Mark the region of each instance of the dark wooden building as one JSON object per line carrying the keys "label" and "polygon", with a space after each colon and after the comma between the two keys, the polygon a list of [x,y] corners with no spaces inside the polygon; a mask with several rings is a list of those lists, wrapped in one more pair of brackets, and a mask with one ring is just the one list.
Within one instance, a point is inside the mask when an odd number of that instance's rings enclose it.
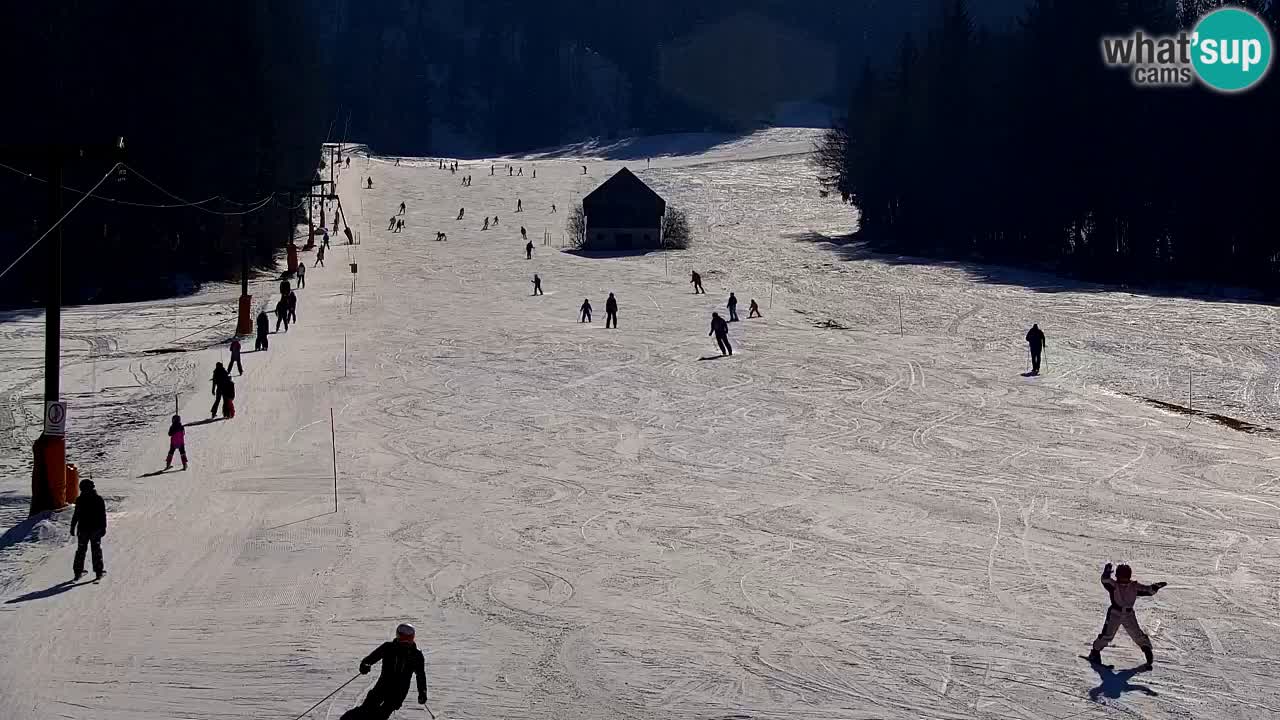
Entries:
{"label": "dark wooden building", "polygon": [[624,167],[583,199],[586,233],[584,247],[594,250],[658,249],[661,245],[662,221],[666,211],[666,202],[634,174]]}

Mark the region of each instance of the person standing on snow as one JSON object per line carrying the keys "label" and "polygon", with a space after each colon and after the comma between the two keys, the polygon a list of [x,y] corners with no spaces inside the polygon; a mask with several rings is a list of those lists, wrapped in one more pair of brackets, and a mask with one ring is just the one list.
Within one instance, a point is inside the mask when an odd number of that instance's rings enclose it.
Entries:
{"label": "person standing on snow", "polygon": [[1034,324],[1027,334],[1025,339],[1029,345],[1032,362],[1032,366],[1031,375],[1039,375],[1042,349],[1046,344],[1046,339],[1044,333],[1038,328],[1038,324]]}
{"label": "person standing on snow", "polygon": [[484,222],[481,230],[486,232],[489,228],[489,220],[487,216],[484,218]]}
{"label": "person standing on snow", "polygon": [[216,397],[211,409],[210,417],[215,417],[218,411],[219,405],[224,399],[223,392],[230,378],[229,374],[221,362],[217,362],[211,378],[212,386],[211,392]]}
{"label": "person standing on snow", "polygon": [[231,358],[227,367],[228,371],[233,368],[238,368],[240,375],[243,375],[243,368],[241,360],[241,345],[238,337],[231,340],[230,347]]}
{"label": "person standing on snow", "polygon": [[297,302],[297,294],[291,290],[287,297],[287,308],[288,316],[286,322],[297,322],[296,310]]}
{"label": "person standing on snow", "polygon": [[527,232],[525,227],[521,225],[520,229],[520,232],[522,236],[522,239],[528,239],[527,236]]}
{"label": "person standing on snow", "polygon": [[722,356],[727,355],[732,356],[733,350],[728,338],[728,323],[716,313],[713,312],[712,315],[710,335],[714,334],[716,342]]}
{"label": "person standing on snow", "polygon": [[298,284],[299,288],[305,288],[305,262],[299,262],[296,274],[298,280]]}
{"label": "person standing on snow", "polygon": [[399,215],[404,215],[406,212],[406,206],[405,202],[402,201],[399,206]]}
{"label": "person standing on snow", "polygon": [[234,382],[228,374],[223,385],[222,391],[223,399],[223,417],[227,420],[235,417],[235,405],[234,403],[236,391]]}
{"label": "person standing on snow", "polygon": [[607,329],[612,325],[613,329],[617,329],[617,316],[618,306],[614,295],[611,291],[606,302],[606,327]]}
{"label": "person standing on snow", "polygon": [[536,273],[533,278],[533,296],[544,295],[541,287],[541,281],[539,276]]}
{"label": "person standing on snow", "polygon": [[701,275],[696,271],[692,271],[691,276],[691,284],[693,284],[695,294],[705,294],[705,290],[703,288]]}
{"label": "person standing on snow", "polygon": [[425,705],[427,701],[425,670],[425,658],[415,644],[415,628],[406,622],[397,627],[395,640],[383,643],[360,662],[360,674],[368,674],[375,663],[382,662],[380,678],[359,707],[343,715],[343,720],[388,720],[403,704],[409,690],[411,679],[416,678],[418,693],[418,704]]}
{"label": "person standing on snow", "polygon": [[1110,595],[1110,605],[1105,616],[1104,627],[1093,643],[1088,659],[1091,663],[1102,664],[1100,653],[1113,639],[1118,629],[1122,627],[1143,653],[1146,661],[1144,668],[1149,669],[1153,663],[1153,652],[1151,642],[1138,623],[1133,607],[1137,597],[1151,597],[1168,584],[1163,582],[1146,585],[1132,581],[1132,571],[1129,565],[1121,564],[1116,568],[1115,579],[1111,578],[1112,564],[1107,562],[1101,576],[1101,583]]}
{"label": "person standing on snow", "polygon": [[522,212],[522,200],[518,198],[517,203],[517,207],[515,212],[520,213],[518,212]]}
{"label": "person standing on snow", "polygon": [[255,351],[265,351],[269,349],[269,344],[268,337],[270,320],[264,309],[259,314],[256,319],[256,326],[257,334],[255,342]]}
{"label": "person standing on snow", "polygon": [[79,483],[80,493],[77,499],[70,526],[70,535],[77,538],[77,548],[73,562],[74,579],[78,580],[84,573],[84,564],[86,551],[91,548],[92,552],[92,564],[96,579],[100,580],[105,573],[101,540],[105,536],[107,525],[105,502],[97,492],[93,480],[85,479]]}
{"label": "person standing on snow", "polygon": [[394,215],[389,218],[389,224],[387,230],[394,233],[397,222],[397,217]]}
{"label": "person standing on snow", "polygon": [[370,177],[368,178],[367,179],[367,189],[372,189],[373,187],[373,182],[371,177]]}
{"label": "person standing on snow", "polygon": [[729,312],[729,322],[735,322],[739,321],[736,310],[738,303],[737,299],[734,293],[732,291],[727,302],[727,308]]}
{"label": "person standing on snow", "polygon": [[588,299],[584,299],[584,301],[580,308],[581,315],[580,319],[580,323],[592,323],[591,316],[592,308]]}
{"label": "person standing on snow", "polygon": [[[315,263],[312,267],[319,266],[324,266],[325,245],[321,245],[318,249],[317,254],[317,258]],[[348,238],[350,239],[350,229],[348,226],[347,231]]]}
{"label": "person standing on snow", "polygon": [[278,301],[275,308],[276,322],[275,332],[279,333],[282,325],[284,325],[286,333],[288,328],[287,311],[287,298],[283,296]]}
{"label": "person standing on snow", "polygon": [[181,458],[184,471],[188,469],[188,462],[185,450],[185,428],[179,415],[176,414],[172,416],[171,426],[168,431],[170,442],[170,447],[166,459],[166,463],[165,470],[171,469],[174,452],[179,453]]}
{"label": "person standing on snow", "polygon": [[456,220],[460,221],[463,220],[465,213],[465,207],[462,208],[461,207],[457,216]]}
{"label": "person standing on snow", "polygon": [[533,243],[531,241],[527,243],[525,248],[526,252],[526,259],[531,261],[532,254],[534,247]]}
{"label": "person standing on snow", "polygon": [[753,299],[750,301],[749,312],[749,319],[754,318],[762,318],[757,302]]}

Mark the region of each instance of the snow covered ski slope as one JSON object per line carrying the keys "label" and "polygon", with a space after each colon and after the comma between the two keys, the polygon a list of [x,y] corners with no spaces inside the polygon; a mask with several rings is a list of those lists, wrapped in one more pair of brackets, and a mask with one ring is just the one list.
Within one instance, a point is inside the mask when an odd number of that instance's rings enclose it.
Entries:
{"label": "snow covered ski slope", "polygon": [[[139,321],[98,308],[68,312],[68,329],[104,345],[95,385],[78,369],[67,380],[69,393],[144,393],[155,415],[114,429],[110,411],[73,413],[73,434],[112,433],[93,476],[109,505],[104,582],[68,588],[72,550],[48,527],[45,541],[0,549],[0,719],[293,718],[353,676],[358,661],[404,620],[416,624],[435,713],[443,719],[1273,718],[1280,709],[1277,441],[1159,410],[1135,398],[1184,403],[1189,369],[1198,407],[1268,426],[1280,425],[1272,307],[1128,294],[1032,274],[870,256],[825,241],[856,226],[856,214],[816,192],[807,131],[777,130],[665,157],[659,140],[579,158],[516,159],[524,177],[489,176],[490,161],[464,161],[455,176],[429,160],[355,160],[338,185],[364,243],[333,249],[300,292],[299,322],[263,353],[246,353],[234,420],[187,427],[188,472],[144,477],[162,467],[172,400],[124,368],[188,389],[178,400],[187,423],[207,417],[207,374],[225,354],[216,331],[161,361],[140,352],[183,335],[164,325],[145,343]],[[559,252],[566,210],[624,163],[691,218],[698,244],[691,251],[601,259]],[[1123,636],[1104,654],[1114,672],[1080,661],[1101,626],[1108,599],[1097,578],[1105,561],[1132,563],[1138,579],[1170,583],[1137,609],[1157,653],[1153,673],[1130,674],[1142,656]],[[38,325],[0,322],[9,405],[38,401]],[[730,326],[735,356],[720,360],[707,330],[732,290],[744,320]],[[235,298],[229,287],[190,300],[189,332],[218,321]],[[1034,321],[1049,335],[1045,376],[1028,379],[1023,335]],[[310,717],[336,719],[363,696],[374,675],[351,683]],[[2,492],[13,495],[27,483],[24,447],[7,444]],[[330,408],[336,421],[339,511],[333,512]],[[620,329],[604,330],[604,298],[618,297]],[[170,304],[110,308],[156,320]],[[383,230],[405,201],[404,233]],[[693,295],[688,272],[697,269],[709,294]],[[595,307],[594,323],[577,322],[584,297]],[[522,224],[537,247],[525,260]],[[753,297],[766,317],[745,320]],[[348,261],[359,264],[354,298]],[[546,295],[530,296],[535,272]],[[255,291],[275,302],[269,280]]]}

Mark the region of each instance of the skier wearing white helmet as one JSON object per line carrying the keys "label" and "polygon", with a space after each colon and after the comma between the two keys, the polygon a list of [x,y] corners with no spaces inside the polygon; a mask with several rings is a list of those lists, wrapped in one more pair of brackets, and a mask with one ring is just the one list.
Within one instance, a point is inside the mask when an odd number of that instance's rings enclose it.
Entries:
{"label": "skier wearing white helmet", "polygon": [[347,720],[386,720],[401,707],[410,688],[411,676],[416,676],[419,704],[425,705],[427,701],[424,655],[415,645],[415,629],[412,624],[405,623],[397,626],[395,639],[382,644],[360,662],[359,670],[363,674],[369,673],[373,664],[381,661],[382,665],[380,677],[361,705],[343,716]]}

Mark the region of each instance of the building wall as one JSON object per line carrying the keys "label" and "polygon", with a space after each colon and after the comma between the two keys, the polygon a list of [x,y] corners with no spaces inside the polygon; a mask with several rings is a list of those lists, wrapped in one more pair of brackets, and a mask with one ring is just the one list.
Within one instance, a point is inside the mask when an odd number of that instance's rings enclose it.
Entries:
{"label": "building wall", "polygon": [[658,249],[661,244],[661,227],[641,228],[598,228],[589,226],[586,232],[587,240],[586,246],[593,250],[620,250],[643,249]]}

